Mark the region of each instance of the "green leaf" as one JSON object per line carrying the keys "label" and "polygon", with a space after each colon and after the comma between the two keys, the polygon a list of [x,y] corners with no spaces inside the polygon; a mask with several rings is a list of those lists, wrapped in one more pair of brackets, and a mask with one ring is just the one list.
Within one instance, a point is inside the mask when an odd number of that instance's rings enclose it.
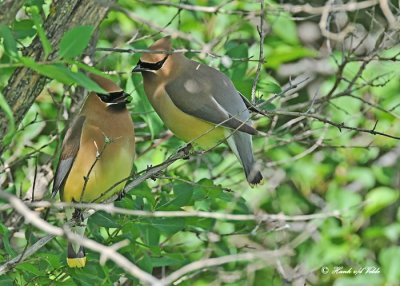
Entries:
{"label": "green leaf", "polygon": [[109,93],[103,89],[95,82],[82,73],[79,72],[75,73],[68,70],[68,72],[71,78],[78,84],[82,86],[88,90],[93,91],[99,93],[107,93],[105,94]]}
{"label": "green leaf", "polygon": [[149,218],[149,223],[153,226],[158,229],[162,232],[169,235],[175,234],[177,232],[181,230],[185,227],[185,220],[182,218],[151,218],[150,220]]}
{"label": "green leaf", "polygon": [[70,64],[74,64],[80,68],[81,69],[90,73],[98,75],[106,78],[110,79],[112,78],[108,75],[103,73],[101,70],[97,69],[94,67],[89,66],[81,62],[70,60],[66,60],[66,62]]}
{"label": "green leaf", "polygon": [[264,65],[265,67],[269,67],[275,69],[279,68],[280,65],[284,63],[289,62],[303,58],[308,57],[313,57],[318,54],[314,51],[304,47],[300,47],[285,45],[280,45],[274,48],[270,47],[265,50],[267,59]]}
{"label": "green leaf", "polygon": [[32,58],[23,57],[21,60],[22,63],[29,68],[43,75],[56,80],[60,82],[65,84],[70,85],[74,83],[73,79],[69,76],[68,69],[63,66],[64,65],[54,64],[48,64],[44,65],[36,63]]}
{"label": "green leaf", "polygon": [[19,21],[15,21],[12,27],[16,39],[20,39],[23,40],[23,39],[28,37],[32,37],[36,34],[36,30],[33,28],[34,24],[33,20],[29,19],[23,19]]}
{"label": "green leaf", "polygon": [[3,94],[0,91],[0,108],[5,114],[8,120],[8,130],[2,140],[2,144],[6,146],[6,145],[10,144],[16,131],[15,124],[15,120],[13,114],[13,112]]}
{"label": "green leaf", "polygon": [[159,267],[175,265],[180,265],[185,258],[184,256],[178,254],[174,254],[175,256],[179,256],[177,257],[169,257],[151,257],[151,262],[153,267]]}
{"label": "green leaf", "polygon": [[269,83],[266,83],[262,86],[260,86],[263,92],[268,93],[273,93],[277,94],[281,92],[282,91],[281,87],[277,84],[271,82],[267,82]]}
{"label": "green leaf", "polygon": [[0,234],[4,249],[6,250],[7,254],[9,254],[11,256],[16,256],[17,254],[11,246],[10,243],[10,232],[7,227],[2,224],[0,224]]}
{"label": "green leaf", "polygon": [[79,56],[83,53],[85,49],[88,45],[92,34],[95,29],[91,26],[79,26],[73,28],[65,33],[62,38],[60,42],[59,56],[63,58],[73,58]]}
{"label": "green leaf", "polygon": [[3,285],[15,285],[15,280],[11,277],[4,275],[2,276],[0,276],[0,284]]}
{"label": "green leaf", "polygon": [[174,186],[173,190],[176,196],[176,198],[170,203],[176,206],[181,207],[189,204],[190,201],[193,195],[193,186],[189,184],[185,183],[179,183]]}
{"label": "green leaf", "polygon": [[103,211],[98,211],[89,218],[93,221],[91,222],[96,224],[96,225],[105,227],[110,228],[118,228],[120,225],[115,221],[118,221],[109,214]]}
{"label": "green leaf", "polygon": [[[226,44],[226,55],[232,58],[248,58],[248,46],[245,44],[239,44],[235,41],[231,41]],[[228,71],[229,71],[229,76],[234,83],[243,81],[245,77],[248,66],[248,62],[246,61],[236,61]]]}
{"label": "green leaf", "polygon": [[37,268],[37,264],[30,262],[23,262],[25,263],[18,264],[16,267],[17,269],[29,272],[38,276],[42,275],[42,271]]}
{"label": "green leaf", "polygon": [[69,85],[76,83],[87,89],[91,91],[102,93],[108,93],[99,86],[92,80],[82,73],[78,72],[73,72],[61,64],[40,64],[36,63],[32,58],[22,57],[21,61],[24,65],[41,74],[48,77],[56,80],[62,83]]}
{"label": "green leaf", "polygon": [[62,267],[63,262],[64,262],[62,258],[59,254],[54,254],[46,252],[47,253],[38,253],[37,256],[42,258],[43,262],[44,261],[54,268],[58,268]]}
{"label": "green leaf", "polygon": [[40,17],[39,10],[37,7],[30,7],[29,10],[32,16],[32,19],[35,25],[37,33],[42,44],[45,53],[45,57],[46,59],[51,52],[53,50],[50,42],[46,36],[45,29],[44,31],[42,18]]}
{"label": "green leaf", "polygon": [[392,247],[384,249],[380,252],[379,257],[380,264],[382,265],[382,270],[384,274],[386,279],[387,285],[399,285],[400,283],[400,247],[396,246],[398,247]]}
{"label": "green leaf", "polygon": [[4,40],[4,46],[6,54],[13,58],[18,56],[17,44],[9,27],[3,24],[0,24],[0,35]]}
{"label": "green leaf", "polygon": [[140,222],[141,226],[140,230],[141,234],[141,237],[144,243],[149,246],[157,246],[159,245],[160,233],[158,229],[150,225],[146,222],[144,223]]}
{"label": "green leaf", "polygon": [[149,273],[151,273],[153,269],[152,262],[149,256],[145,253],[144,252],[143,258],[138,261],[138,266],[145,271]]}
{"label": "green leaf", "polygon": [[381,210],[397,201],[399,197],[399,193],[395,190],[387,187],[379,187],[370,191],[366,196],[366,204],[364,210],[364,214],[368,216],[370,216],[380,211]]}
{"label": "green leaf", "polygon": [[272,13],[268,14],[267,20],[270,22],[273,33],[278,36],[281,40],[288,44],[293,45],[294,45],[298,44],[299,40],[298,40],[296,24],[295,23],[292,19],[290,14],[282,12],[281,12],[277,14]]}
{"label": "green leaf", "polygon": [[152,139],[157,138],[157,137],[163,128],[163,123],[159,117],[154,110],[152,106],[144,92],[142,88],[138,88],[141,84],[141,78],[138,76],[133,76],[128,79],[129,84],[131,80],[133,84],[136,88],[136,92],[132,92],[132,102],[137,110],[141,111],[140,117],[147,123]]}

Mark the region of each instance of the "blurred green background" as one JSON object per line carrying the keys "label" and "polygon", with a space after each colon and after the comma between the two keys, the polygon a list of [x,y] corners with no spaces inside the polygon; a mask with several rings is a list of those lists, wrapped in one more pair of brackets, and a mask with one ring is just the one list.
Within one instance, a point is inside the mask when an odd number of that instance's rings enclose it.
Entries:
{"label": "blurred green background", "polygon": [[[145,49],[163,35],[173,35],[175,48],[189,49],[186,56],[220,70],[229,76],[239,91],[250,99],[258,64],[261,32],[265,35],[262,50],[265,57],[256,88],[257,103],[269,116],[254,115],[254,125],[262,134],[253,138],[255,154],[262,167],[265,184],[252,188],[247,184],[239,162],[224,143],[208,152],[178,161],[153,180],[146,180],[114,205],[129,209],[156,211],[194,210],[235,214],[283,214],[299,218],[295,220],[235,221],[200,218],[147,218],[97,212],[89,218],[87,236],[106,246],[128,239],[129,244],[118,251],[141,268],[160,278],[197,260],[233,254],[289,247],[291,254],[276,258],[234,262],[190,273],[174,285],[400,285],[400,140],[372,134],[376,131],[400,137],[400,97],[399,28],[387,29],[387,20],[377,4],[352,10],[344,6],[328,13],[329,18],[323,21],[325,1],[311,1],[318,11],[310,12],[303,1],[265,1],[263,12],[258,1],[154,1],[120,0],[115,3],[97,30],[77,24],[77,30],[65,34],[65,44],[78,39],[70,52],[64,47],[49,47],[62,52],[47,62],[38,62],[21,52],[41,30],[34,17],[44,20],[51,11],[52,1],[27,0],[10,25],[2,25],[0,31],[0,108],[5,116],[0,119],[8,121],[9,130],[3,142],[7,146],[0,159],[0,188],[27,201],[32,200],[32,188],[36,199],[49,200],[51,183],[64,130],[88,89],[95,89],[82,73],[94,67],[109,74],[132,98],[129,108],[136,127],[137,145],[136,173],[162,162],[185,144],[171,135],[152,108],[145,95],[141,76],[130,72],[141,56],[134,49]],[[98,253],[88,251],[88,266],[82,270],[66,268],[65,259],[66,240],[57,237],[32,256],[0,277],[0,285],[138,285],[138,281],[110,261],[100,266]],[[50,78],[47,85],[26,114],[21,124],[14,124],[13,114],[3,94],[12,73],[18,66],[26,66]],[[29,225],[5,202],[0,202],[0,266],[46,234]],[[345,274],[335,273],[335,267],[356,270],[375,266],[376,273]],[[47,221],[57,225],[63,225],[61,210],[51,208]],[[321,22],[330,33],[338,33],[351,26],[351,32],[341,39],[321,33]],[[339,128],[308,115],[317,115],[336,124],[353,128]],[[321,214],[319,219],[303,220],[297,215]],[[213,14],[193,7],[219,7]],[[389,5],[395,16],[400,14],[394,2]],[[104,47],[125,50],[104,51]],[[338,211],[336,218],[331,215],[333,211]],[[260,14],[264,23],[261,31]],[[83,76],[75,76],[78,69]]]}

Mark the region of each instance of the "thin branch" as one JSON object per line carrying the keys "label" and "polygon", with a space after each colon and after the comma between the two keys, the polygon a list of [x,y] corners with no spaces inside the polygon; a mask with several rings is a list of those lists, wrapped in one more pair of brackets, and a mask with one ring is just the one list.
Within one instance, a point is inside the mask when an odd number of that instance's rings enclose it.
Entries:
{"label": "thin branch", "polygon": [[55,237],[55,235],[50,234],[40,239],[34,244],[26,249],[23,253],[8,261],[2,265],[0,267],[0,276],[4,274],[15,267],[18,264],[22,262],[29,257],[34,254]]}
{"label": "thin branch", "polygon": [[258,15],[259,11],[239,10],[226,10],[222,8],[224,6],[234,1],[230,0],[222,3],[216,6],[204,6],[185,4],[181,3],[177,4],[178,3],[172,3],[169,1],[161,1],[157,0],[149,1],[145,1],[139,0],[139,2],[142,2],[148,4],[155,5],[159,5],[173,7],[183,10],[199,12],[206,13],[219,14],[217,13],[226,14],[234,14],[243,15],[254,14]]}
{"label": "thin branch", "polygon": [[95,166],[100,159],[105,149],[112,141],[113,140],[109,138],[104,134],[103,133],[104,138],[104,142],[102,147],[100,151],[99,149],[96,141],[93,141],[93,145],[94,144],[96,148],[96,152],[95,159],[88,171],[86,175],[83,177],[84,181],[84,183],[82,189],[82,190],[79,201],[81,202],[84,196],[90,176]]}
{"label": "thin branch", "polygon": [[262,260],[268,264],[272,264],[276,262],[276,259],[285,255],[290,255],[294,253],[288,248],[282,248],[277,250],[271,251],[251,252],[238,254],[228,255],[220,257],[215,258],[203,259],[189,264],[168,275],[160,281],[165,285],[169,285],[173,283],[182,277],[194,271],[217,266],[233,262],[246,261],[258,260]]}
{"label": "thin branch", "polygon": [[334,1],[330,0],[331,1],[327,1],[320,19],[319,25],[321,32],[326,38],[331,39],[337,41],[343,41],[348,34],[352,32],[355,28],[352,24],[348,24],[343,30],[337,33],[336,33],[329,31],[328,26],[328,21],[329,15],[331,11],[330,7],[332,6]]}
{"label": "thin branch", "polygon": [[[19,214],[23,216],[26,222],[31,224],[50,235],[57,236],[63,236],[72,242],[78,242],[83,246],[99,253],[103,262],[109,259],[116,263],[120,267],[130,274],[137,278],[142,282],[147,283],[153,286],[163,286],[164,284],[160,280],[148,273],[142,270],[122,255],[115,250],[115,247],[109,247],[101,244],[95,241],[81,236],[70,231],[68,225],[62,228],[51,225],[46,221],[39,217],[37,213],[29,209],[21,200],[14,196],[1,190],[0,191],[0,198],[8,201]],[[1,269],[9,270],[6,266],[2,265]],[[47,239],[51,240],[49,236]],[[10,265],[8,261],[6,264]]]}
{"label": "thin branch", "polygon": [[270,167],[289,163],[289,162],[293,162],[302,158],[310,154],[314,151],[319,147],[320,147],[325,137],[325,136],[327,129],[327,123],[325,123],[325,127],[324,130],[321,135],[315,143],[311,147],[300,153],[294,156],[287,159],[282,160],[278,161],[268,162],[266,165],[266,167]]}
{"label": "thin branch", "polygon": [[288,222],[299,221],[305,221],[317,219],[324,219],[330,217],[340,217],[340,212],[336,211],[321,213],[291,216],[283,214],[267,214],[263,213],[255,214],[236,214],[212,212],[198,211],[151,211],[135,210],[116,207],[111,203],[104,204],[88,203],[72,203],[59,202],[55,203],[47,201],[39,201],[41,202],[26,203],[27,206],[38,208],[38,207],[43,208],[53,207],[58,208],[73,207],[81,209],[89,209],[97,211],[104,211],[111,214],[120,214],[144,217],[187,217],[208,218],[221,220],[244,221],[255,221],[259,222],[282,221]]}
{"label": "thin branch", "polygon": [[127,9],[123,8],[118,5],[112,5],[110,8],[116,11],[120,12],[124,14],[133,21],[139,23],[140,25],[144,24],[148,26],[152,29],[157,31],[160,32],[176,36],[178,37],[197,44],[203,47],[203,43],[198,40],[190,34],[182,32],[178,30],[171,28],[159,26],[159,25],[150,20],[148,20],[139,15],[134,13]]}
{"label": "thin branch", "polygon": [[[204,54],[213,58],[221,58],[225,56],[226,55],[221,55],[214,53],[210,51],[205,51],[204,49],[198,50],[200,49],[188,49],[182,48],[171,50],[153,50],[147,49],[125,48],[114,48],[100,47],[95,49],[97,50],[95,51],[105,52],[128,53],[133,54],[138,53],[161,54],[166,54],[187,53]],[[229,58],[233,61],[246,62],[259,62],[259,60],[253,59],[251,58],[253,57],[245,57],[243,58]],[[1,63],[0,65],[0,69],[2,67]],[[9,67],[8,63],[6,67]],[[206,46],[210,46],[208,45],[203,45]]]}
{"label": "thin branch", "polygon": [[[122,192],[122,194],[134,188],[139,185],[146,180],[155,176],[165,169],[177,160],[188,157],[191,146],[190,143],[184,147],[180,149],[166,160],[160,164],[149,168],[137,176],[135,176],[133,181],[127,184]],[[99,201],[103,198],[117,186],[121,183],[126,181],[132,177],[131,176],[119,181],[114,184],[108,189],[93,201]],[[115,201],[116,197],[115,195],[105,202]]]}
{"label": "thin branch", "polygon": [[361,128],[348,126],[343,123],[337,123],[327,119],[326,118],[316,114],[303,113],[299,112],[281,111],[267,111],[263,112],[265,116],[278,115],[280,115],[302,117],[312,118],[322,122],[333,126],[338,128],[340,132],[342,129],[346,129],[364,133],[368,133],[374,135],[378,135],[398,140],[400,140],[400,137],[377,131],[374,128],[372,129]]}
{"label": "thin branch", "polygon": [[399,24],[399,23],[391,11],[389,5],[389,1],[387,0],[379,0],[379,4],[382,11],[385,17],[389,24],[390,28],[391,28],[395,29],[400,27]]}
{"label": "thin branch", "polygon": [[260,18],[260,23],[258,27],[257,28],[260,38],[259,51],[259,58],[257,66],[256,74],[252,85],[251,94],[252,103],[255,104],[256,100],[256,89],[257,85],[260,75],[262,67],[264,63],[264,42],[265,36],[264,27],[264,15],[265,11],[264,6],[264,0],[260,0],[260,11],[261,9]]}
{"label": "thin branch", "polygon": [[[333,5],[329,6],[328,10],[329,14],[331,12],[348,11],[348,12],[365,9],[377,5],[379,2],[379,0],[366,0],[368,1],[356,2],[349,2],[349,3]],[[323,14],[326,8],[325,6],[315,7],[308,4],[302,5],[298,5],[286,4],[280,5],[284,10],[294,14],[303,13],[313,14],[316,15]]]}

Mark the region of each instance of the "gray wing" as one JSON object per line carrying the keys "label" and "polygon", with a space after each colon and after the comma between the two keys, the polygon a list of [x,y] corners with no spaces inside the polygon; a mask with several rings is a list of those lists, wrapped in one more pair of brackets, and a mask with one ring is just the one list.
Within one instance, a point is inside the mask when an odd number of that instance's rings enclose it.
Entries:
{"label": "gray wing", "polygon": [[246,133],[253,134],[257,134],[257,131],[252,127],[244,122],[248,120],[250,116],[245,104],[233,85],[229,78],[220,72],[208,66],[192,61],[188,61],[184,73],[188,75],[177,78],[167,84],[165,88],[170,98],[177,107],[184,112],[193,116],[215,124],[220,124],[226,127],[239,130]]}
{"label": "gray wing", "polygon": [[67,131],[62,145],[62,149],[61,153],[60,160],[57,167],[53,187],[52,194],[53,198],[59,190],[61,190],[64,183],[72,167],[74,161],[79,149],[80,145],[80,139],[82,131],[83,124],[85,120],[85,116],[79,116],[73,123],[71,127]]}

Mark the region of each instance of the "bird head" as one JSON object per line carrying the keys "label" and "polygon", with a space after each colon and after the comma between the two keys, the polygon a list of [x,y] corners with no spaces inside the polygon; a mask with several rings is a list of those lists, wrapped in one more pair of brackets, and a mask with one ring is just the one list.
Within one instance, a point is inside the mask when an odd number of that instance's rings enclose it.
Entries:
{"label": "bird head", "polygon": [[101,100],[101,102],[107,106],[118,106],[125,107],[126,104],[130,102],[129,94],[125,93],[121,88],[112,81],[104,77],[97,75],[93,74],[89,74],[89,77],[94,81],[102,88],[109,93],[96,93],[97,97]]}
{"label": "bird head", "polygon": [[168,59],[171,55],[167,52],[172,52],[171,37],[169,36],[162,38],[157,41],[151,46],[149,48],[150,51],[154,51],[151,53],[146,53],[142,55],[138,62],[136,66],[132,71],[133,72],[157,73],[160,69],[161,70]]}

